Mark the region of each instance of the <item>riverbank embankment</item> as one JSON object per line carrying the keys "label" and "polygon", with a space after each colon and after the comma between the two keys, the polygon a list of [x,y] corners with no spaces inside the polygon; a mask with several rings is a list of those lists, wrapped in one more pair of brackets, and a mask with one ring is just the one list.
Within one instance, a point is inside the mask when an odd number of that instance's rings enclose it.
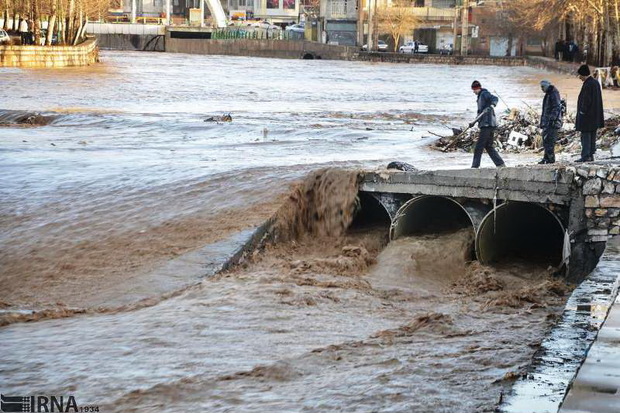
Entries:
{"label": "riverbank embankment", "polygon": [[0,67],[42,68],[54,68],[74,66],[87,66],[95,63],[99,61],[99,51],[96,38],[89,38],[84,42],[76,46],[33,46],[29,45],[25,46],[18,45],[14,46],[0,46]]}

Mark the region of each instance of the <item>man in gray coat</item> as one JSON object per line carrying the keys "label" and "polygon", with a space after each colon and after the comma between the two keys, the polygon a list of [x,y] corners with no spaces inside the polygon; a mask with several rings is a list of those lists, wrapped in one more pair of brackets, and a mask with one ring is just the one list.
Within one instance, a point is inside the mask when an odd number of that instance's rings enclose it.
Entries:
{"label": "man in gray coat", "polygon": [[503,160],[493,146],[494,140],[493,134],[497,124],[495,113],[493,108],[498,104],[498,97],[494,96],[486,89],[482,88],[480,82],[476,80],[471,85],[472,90],[477,96],[478,115],[477,119],[470,123],[468,127],[473,127],[477,122],[480,129],[479,136],[474,149],[474,156],[471,168],[479,168],[481,160],[482,153],[485,149],[497,167],[504,167],[505,165]]}
{"label": "man in gray coat", "polygon": [[596,139],[597,129],[604,126],[604,121],[602,95],[600,84],[591,76],[589,66],[586,64],[579,66],[578,74],[583,83],[578,99],[575,129],[581,132],[581,146],[582,144],[581,157],[575,162],[592,162],[596,148]]}
{"label": "man in gray coat", "polygon": [[558,135],[558,131],[562,125],[562,110],[560,94],[556,87],[546,80],[542,80],[540,83],[542,91],[546,93],[543,101],[543,105],[541,119],[539,125],[543,132],[544,157],[538,164],[544,164],[555,163],[555,156],[554,152],[555,144]]}

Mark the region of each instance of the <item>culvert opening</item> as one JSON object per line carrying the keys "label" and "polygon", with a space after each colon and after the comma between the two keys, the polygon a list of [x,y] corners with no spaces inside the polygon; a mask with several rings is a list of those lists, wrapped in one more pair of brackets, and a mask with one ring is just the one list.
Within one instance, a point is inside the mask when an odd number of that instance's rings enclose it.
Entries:
{"label": "culvert opening", "polygon": [[485,264],[504,263],[517,261],[537,264],[557,266],[561,265],[564,236],[564,228],[559,219],[549,210],[539,205],[523,202],[509,202],[499,206],[493,211],[489,212],[480,225],[476,240],[476,252],[479,260]]}
{"label": "culvert opening", "polygon": [[369,193],[363,192],[358,193],[359,203],[359,207],[354,219],[351,224],[350,229],[378,228],[376,227],[382,228],[388,231],[391,223],[391,219],[387,211],[379,201]]}
{"label": "culvert opening", "polygon": [[449,198],[438,196],[422,196],[411,200],[402,206],[398,213],[395,221],[392,226],[391,238],[395,239],[406,236],[428,234],[437,234],[454,232],[464,228],[473,228],[473,223],[467,211],[457,202]]}

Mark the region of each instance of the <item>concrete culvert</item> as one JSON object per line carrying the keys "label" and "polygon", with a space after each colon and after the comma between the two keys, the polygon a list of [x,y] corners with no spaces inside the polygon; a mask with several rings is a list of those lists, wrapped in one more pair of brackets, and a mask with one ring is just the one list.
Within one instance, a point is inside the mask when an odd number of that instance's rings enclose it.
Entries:
{"label": "concrete culvert", "polygon": [[453,199],[440,196],[421,196],[416,198],[411,199],[400,208],[393,222],[390,235],[391,239],[397,239],[404,236],[436,233],[453,232],[463,228],[471,227],[473,231],[475,224],[465,208]]}
{"label": "concrete culvert", "polygon": [[476,238],[476,253],[479,261],[485,264],[508,262],[515,260],[557,266],[561,265],[564,236],[564,229],[562,224],[554,213],[539,205],[525,202],[508,202],[499,206],[493,211],[489,212],[480,225]]}
{"label": "concrete culvert", "polygon": [[387,211],[379,201],[375,197],[368,193],[364,192],[360,192],[358,196],[360,201],[358,210],[352,223],[350,228],[384,227],[387,231],[389,228],[391,223],[391,219]]}

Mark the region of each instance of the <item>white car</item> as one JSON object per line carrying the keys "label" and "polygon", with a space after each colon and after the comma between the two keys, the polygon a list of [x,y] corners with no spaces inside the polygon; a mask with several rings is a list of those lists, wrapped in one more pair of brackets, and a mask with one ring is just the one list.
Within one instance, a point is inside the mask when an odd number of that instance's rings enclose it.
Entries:
{"label": "white car", "polygon": [[285,31],[288,31],[300,33],[304,33],[305,31],[305,25],[300,23],[301,24],[296,24],[290,25],[285,28]]}
{"label": "white car", "polygon": [[[377,45],[377,50],[380,52],[386,52],[388,49],[388,45],[385,41],[381,40],[378,40]],[[365,44],[362,47],[363,52],[368,50],[368,46],[369,45]]]}
{"label": "white car", "polygon": [[258,28],[270,30],[281,30],[281,27],[270,23],[267,21],[260,21],[255,23],[254,22],[253,26]]}
{"label": "white car", "polygon": [[9,44],[11,41],[10,37],[6,31],[4,30],[0,30],[0,44]]}
{"label": "white car", "polygon": [[[415,49],[416,43],[417,42],[408,42],[399,48],[399,53],[416,53]],[[417,53],[428,53],[428,45],[423,44],[419,42],[417,44]]]}
{"label": "white car", "polygon": [[448,55],[452,55],[453,53],[453,48],[452,44],[443,44],[439,50],[439,52],[442,56],[444,54]]}

